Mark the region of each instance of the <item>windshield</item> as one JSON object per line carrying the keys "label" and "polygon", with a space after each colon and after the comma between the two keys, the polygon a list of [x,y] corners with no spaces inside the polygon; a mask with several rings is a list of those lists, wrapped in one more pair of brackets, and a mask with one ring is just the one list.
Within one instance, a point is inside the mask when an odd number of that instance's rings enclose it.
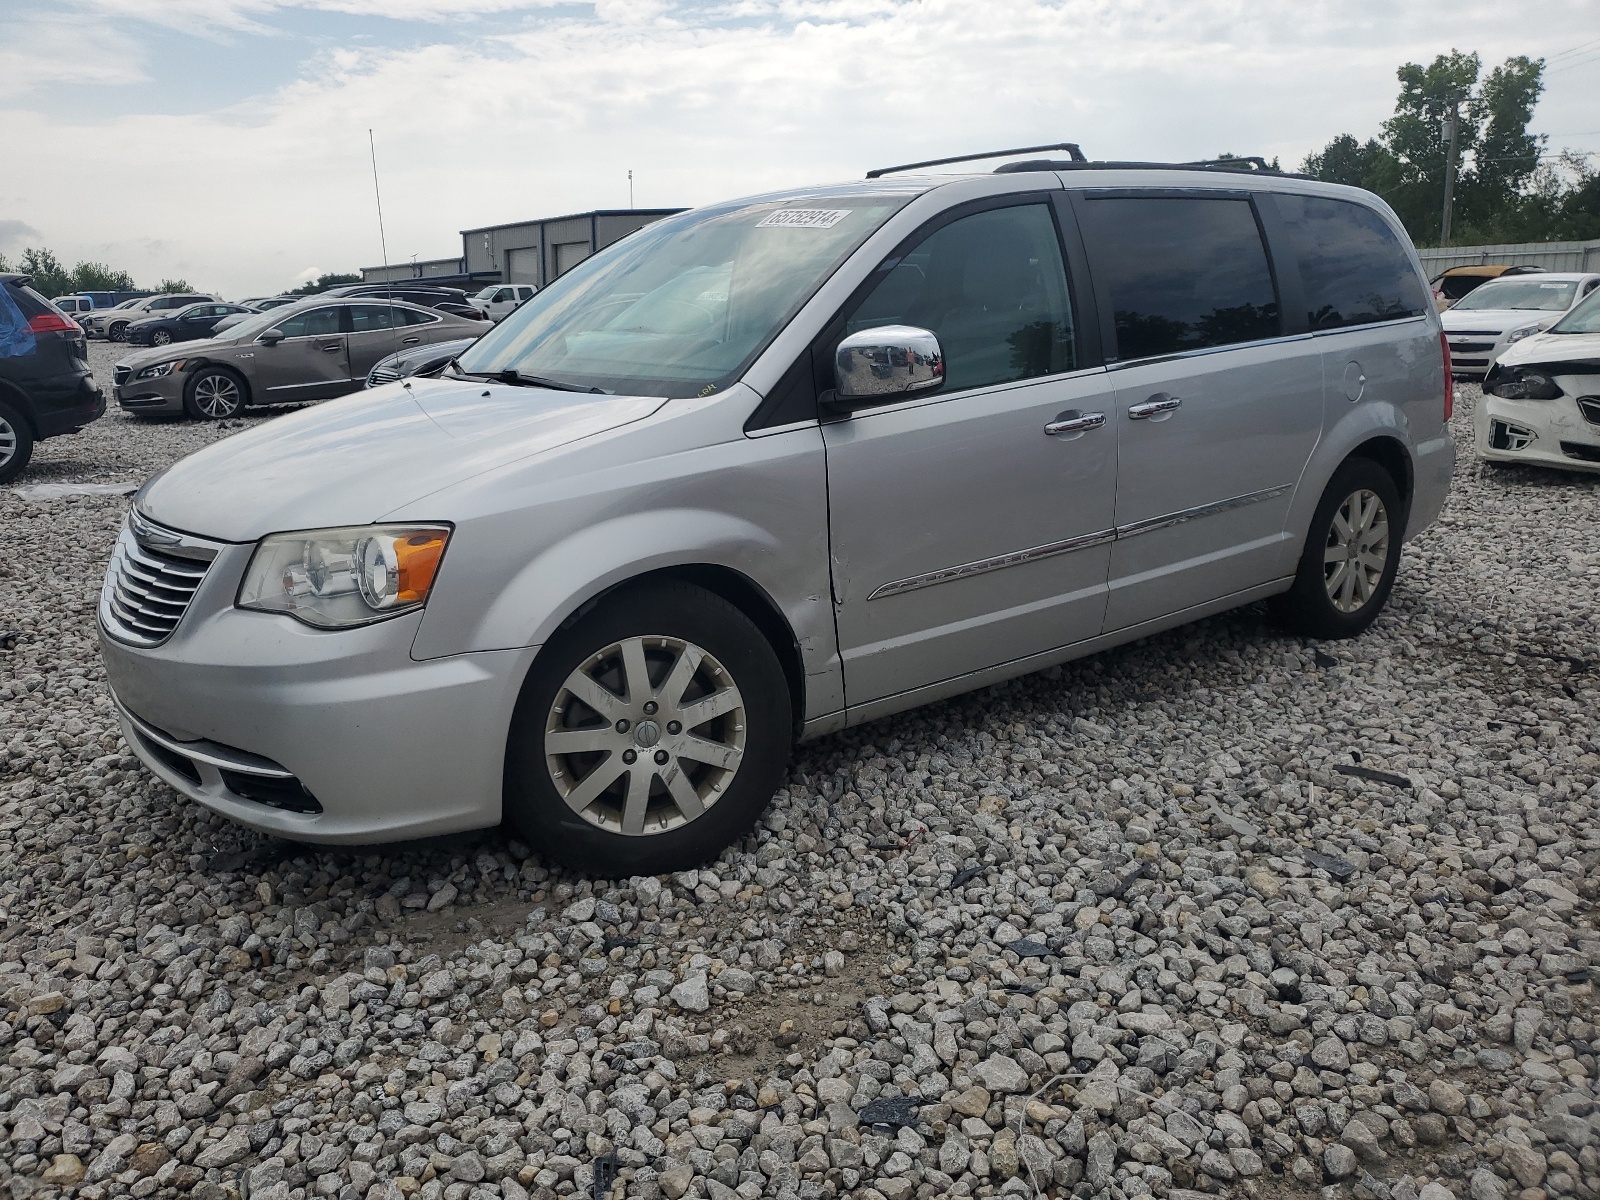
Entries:
{"label": "windshield", "polygon": [[1499,309],[1554,311],[1565,311],[1571,304],[1577,285],[1574,281],[1543,282],[1532,279],[1503,280],[1484,284],[1459,301],[1454,307],[1456,311]]}
{"label": "windshield", "polygon": [[491,299],[493,295],[499,291],[500,285],[489,285],[474,294],[472,298],[486,300]]}
{"label": "windshield", "polygon": [[911,197],[909,195],[852,195],[724,205],[691,212],[647,226],[587,260],[525,302],[459,359],[460,372],[491,375],[510,370],[567,386],[622,394],[679,397],[708,394],[731,384],[847,256]]}
{"label": "windshield", "polygon": [[1553,325],[1548,332],[1562,334],[1600,334],[1600,290],[1596,290],[1583,300],[1569,313]]}
{"label": "windshield", "polygon": [[283,318],[283,314],[269,311],[256,314],[244,314],[242,319],[231,325],[224,331],[228,339],[238,339],[245,340],[253,338]]}

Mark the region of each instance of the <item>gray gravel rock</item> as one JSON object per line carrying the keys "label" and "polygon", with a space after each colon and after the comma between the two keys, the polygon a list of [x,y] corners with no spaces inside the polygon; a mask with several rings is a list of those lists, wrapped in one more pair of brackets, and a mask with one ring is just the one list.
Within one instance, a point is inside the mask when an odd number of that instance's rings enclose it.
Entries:
{"label": "gray gravel rock", "polygon": [[[1330,1200],[1593,1200],[1600,1195],[1596,909],[1600,854],[1600,671],[1595,670],[1600,479],[1480,468],[1466,456],[1444,518],[1407,547],[1390,611],[1361,639],[1318,647],[1281,635],[1251,609],[803,746],[755,835],[705,868],[657,878],[579,880],[495,831],[415,845],[321,850],[259,838],[173,796],[123,745],[95,654],[94,595],[125,501],[101,496],[27,502],[0,488],[0,1190],[23,1196],[235,1198],[245,1171],[252,1200],[543,1200],[591,1194],[597,1163],[616,1164],[616,1195],[727,1200],[1073,1195],[1098,1200],[1331,1192]],[[27,480],[136,481],[204,443],[277,417],[270,411],[223,425],[141,424],[114,412],[78,436],[43,442]],[[861,1125],[868,1104],[898,1098],[913,1125]],[[1455,432],[1464,452],[1475,389],[1462,386]]]}

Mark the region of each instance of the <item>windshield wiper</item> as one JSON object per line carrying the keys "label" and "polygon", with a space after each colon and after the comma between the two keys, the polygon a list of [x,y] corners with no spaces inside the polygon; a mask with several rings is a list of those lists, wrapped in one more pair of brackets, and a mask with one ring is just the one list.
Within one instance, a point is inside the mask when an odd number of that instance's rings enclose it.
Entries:
{"label": "windshield wiper", "polygon": [[508,367],[493,377],[499,382],[520,386],[540,387],[555,390],[599,394],[603,394],[602,388],[570,384],[544,377],[525,374]]}

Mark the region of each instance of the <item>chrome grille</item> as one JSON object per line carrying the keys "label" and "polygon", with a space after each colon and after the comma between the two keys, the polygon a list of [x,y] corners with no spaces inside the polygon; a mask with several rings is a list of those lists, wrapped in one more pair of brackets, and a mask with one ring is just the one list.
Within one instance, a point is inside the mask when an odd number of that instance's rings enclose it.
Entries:
{"label": "chrome grille", "polygon": [[403,376],[398,369],[379,366],[374,368],[369,374],[367,381],[367,386],[371,387],[398,380]]}
{"label": "chrome grille", "polygon": [[117,541],[102,590],[100,616],[107,633],[121,641],[145,647],[157,646],[169,638],[182,618],[220,547],[216,544],[155,525],[136,513],[131,513]]}
{"label": "chrome grille", "polygon": [[113,368],[113,379],[114,385],[120,385],[126,382],[131,374],[131,367],[118,365]]}

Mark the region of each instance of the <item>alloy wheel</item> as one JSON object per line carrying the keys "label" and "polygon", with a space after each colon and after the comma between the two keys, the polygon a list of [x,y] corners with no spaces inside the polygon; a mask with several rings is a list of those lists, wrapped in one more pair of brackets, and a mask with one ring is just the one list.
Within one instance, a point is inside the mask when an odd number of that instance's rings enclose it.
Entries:
{"label": "alloy wheel", "polygon": [[1381,498],[1372,490],[1360,489],[1347,496],[1335,512],[1328,533],[1324,554],[1324,581],[1329,599],[1340,612],[1353,613],[1365,606],[1376,592],[1386,570],[1389,548],[1388,513]]}
{"label": "alloy wheel", "polygon": [[195,382],[193,396],[196,407],[208,418],[219,419],[233,415],[240,407],[242,397],[239,385],[231,376],[218,372],[203,376]]}
{"label": "alloy wheel", "polygon": [[557,792],[572,811],[602,830],[634,836],[664,833],[691,823],[727,793],[744,757],[747,724],[744,700],[731,673],[706,650],[682,638],[640,635],[607,645],[572,671],[555,696],[545,722],[544,749],[547,768]]}
{"label": "alloy wheel", "polygon": [[5,467],[12,459],[16,453],[19,439],[16,431],[4,416],[0,416],[0,468]]}
{"label": "alloy wheel", "polygon": [[170,344],[172,340],[171,334],[164,330],[157,330],[151,336],[152,343],[158,346],[162,346]]}
{"label": "alloy wheel", "polygon": [[116,324],[111,327],[108,332],[108,340],[115,342],[122,342],[126,340],[126,324]]}

